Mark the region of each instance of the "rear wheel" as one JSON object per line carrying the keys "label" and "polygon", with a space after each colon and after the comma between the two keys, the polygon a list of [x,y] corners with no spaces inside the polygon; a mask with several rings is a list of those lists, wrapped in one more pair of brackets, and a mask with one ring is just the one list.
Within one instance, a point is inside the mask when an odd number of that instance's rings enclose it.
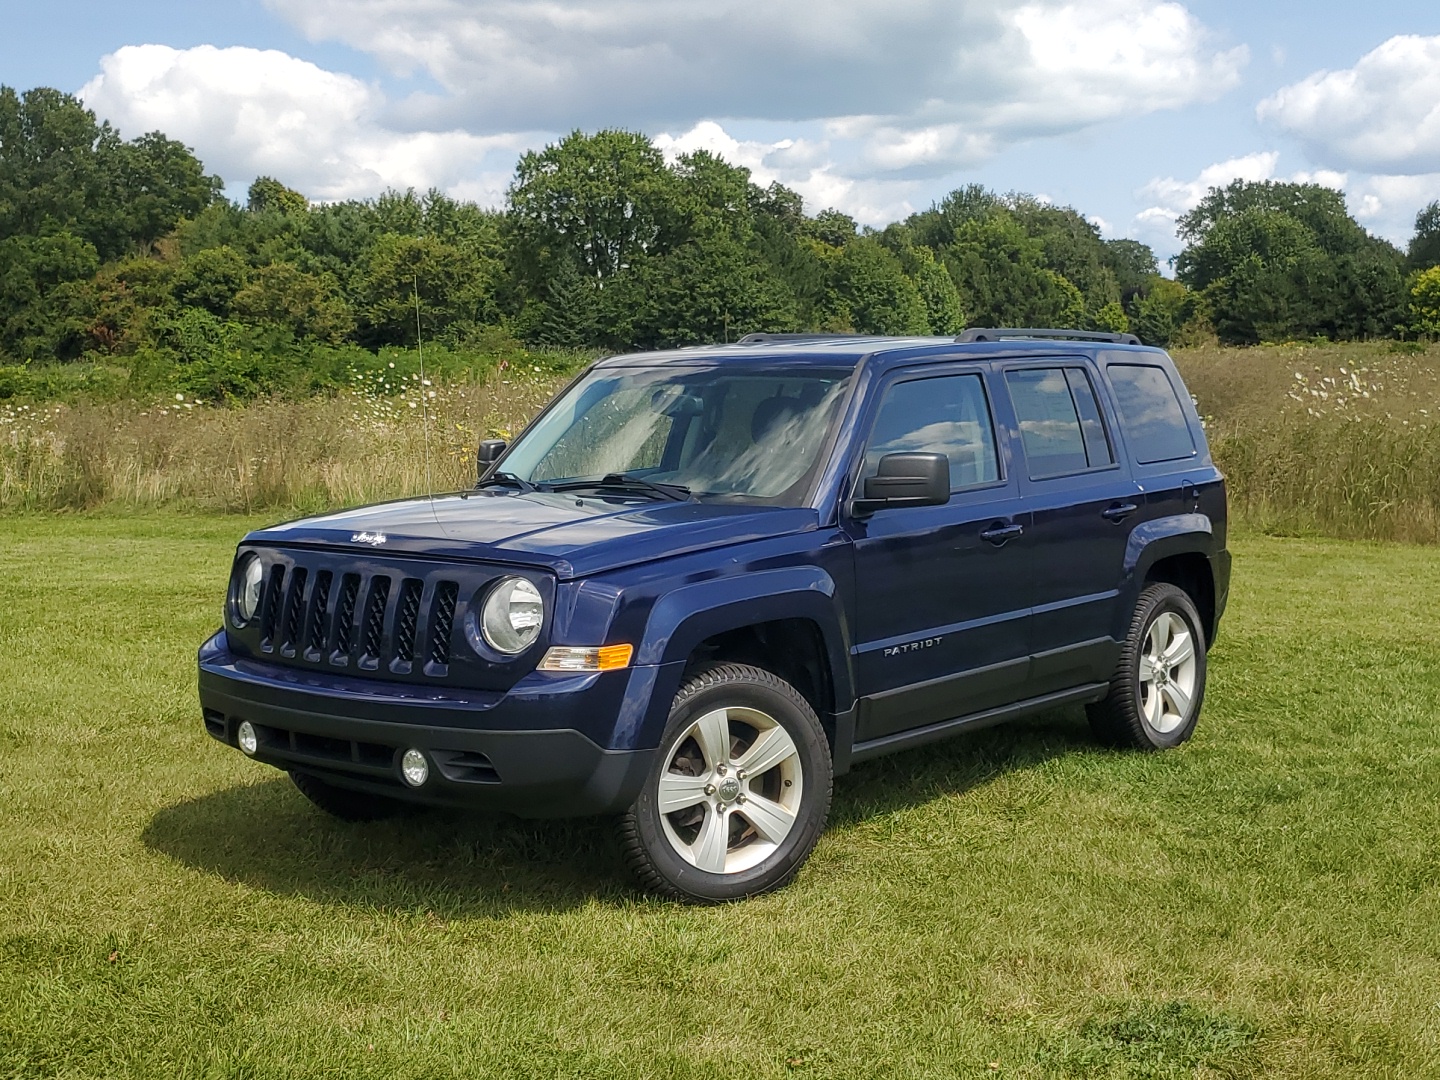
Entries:
{"label": "rear wheel", "polygon": [[626,861],[644,887],[660,894],[695,902],[713,902],[743,898],[779,888],[790,880],[814,848],[828,815],[831,792],[831,763],[827,739],[811,706],[794,688],[771,673],[747,665],[723,664],[698,670],[687,679],[675,699],[655,764],[639,797],[620,820],[620,838]]}
{"label": "rear wheel", "polygon": [[1206,675],[1205,637],[1197,609],[1188,594],[1173,585],[1158,583],[1147,586],[1141,593],[1106,699],[1089,707],[1088,716],[1097,736],[1115,746],[1145,750],[1162,750],[1178,745],[1191,737],[1202,706]]}
{"label": "rear wheel", "polygon": [[364,822],[384,819],[398,815],[405,809],[405,804],[388,798],[335,786],[311,774],[299,771],[290,771],[289,776],[299,791],[316,806],[338,819],[349,822]]}

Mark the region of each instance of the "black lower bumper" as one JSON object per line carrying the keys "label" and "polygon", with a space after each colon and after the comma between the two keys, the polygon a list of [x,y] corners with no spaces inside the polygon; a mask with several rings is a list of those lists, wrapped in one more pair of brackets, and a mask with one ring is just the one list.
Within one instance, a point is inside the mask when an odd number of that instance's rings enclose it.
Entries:
{"label": "black lower bumper", "polygon": [[[402,703],[394,704],[395,719],[347,715],[345,702],[322,693],[288,688],[280,692],[228,675],[222,666],[200,662],[199,689],[205,727],[212,737],[237,748],[237,728],[246,720],[256,729],[259,744],[254,759],[287,771],[304,771],[341,787],[422,804],[497,809],[527,817],[569,817],[619,812],[633,802],[650,767],[654,750],[605,750],[576,729],[486,730],[476,728],[470,712],[432,707],[411,711]],[[430,767],[427,781],[417,789],[403,780],[399,760],[410,748],[424,752]]]}

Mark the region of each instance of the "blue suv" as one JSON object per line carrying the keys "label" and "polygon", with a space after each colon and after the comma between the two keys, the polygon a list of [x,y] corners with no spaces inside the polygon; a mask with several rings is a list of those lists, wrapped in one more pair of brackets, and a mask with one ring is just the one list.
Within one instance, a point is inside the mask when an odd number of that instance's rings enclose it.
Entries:
{"label": "blue suv", "polygon": [[238,545],[223,627],[199,651],[199,691],[206,730],[255,759],[287,771],[303,795],[342,820],[376,819],[412,802],[498,809],[533,817],[615,813],[625,859],[645,887],[681,899],[720,902],[784,885],[812,851],[829,813],[832,777],[867,759],[1056,706],[1085,704],[1095,733],[1112,745],[1158,751],[1187,740],[1201,711],[1208,651],[1227,600],[1226,494],[1199,420],[1170,357],[1130,336],[1042,330],[969,330],[958,339],[753,335],[735,344],[605,358],[581,374],[512,444],[482,442],[476,489],[338,512],[255,531]]}

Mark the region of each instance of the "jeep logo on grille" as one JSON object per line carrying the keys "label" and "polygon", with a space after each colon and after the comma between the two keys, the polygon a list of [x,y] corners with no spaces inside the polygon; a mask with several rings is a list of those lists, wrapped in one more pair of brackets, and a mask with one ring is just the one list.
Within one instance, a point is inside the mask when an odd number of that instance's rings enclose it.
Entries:
{"label": "jeep logo on grille", "polygon": [[351,543],[362,543],[377,547],[385,544],[387,540],[386,535],[378,532],[374,533],[363,531],[358,533],[353,534],[351,538]]}

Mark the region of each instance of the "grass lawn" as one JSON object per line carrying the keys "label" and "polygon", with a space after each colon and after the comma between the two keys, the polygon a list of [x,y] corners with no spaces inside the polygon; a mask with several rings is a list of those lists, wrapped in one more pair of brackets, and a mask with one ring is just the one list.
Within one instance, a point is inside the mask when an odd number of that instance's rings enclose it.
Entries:
{"label": "grass lawn", "polygon": [[599,822],[523,823],[434,812],[365,827],[327,821],[278,774],[214,743],[202,731],[194,689],[193,649],[217,623],[230,554],[246,520],[156,515],[0,518],[0,1076],[237,1077],[1416,1077],[1440,1075],[1440,558],[1433,548],[1244,536],[1235,541],[1236,581],[1196,739],[1160,757],[1095,750],[1073,710],[863,766],[837,783],[832,825],[792,888],[732,907],[693,910],[634,893]]}

